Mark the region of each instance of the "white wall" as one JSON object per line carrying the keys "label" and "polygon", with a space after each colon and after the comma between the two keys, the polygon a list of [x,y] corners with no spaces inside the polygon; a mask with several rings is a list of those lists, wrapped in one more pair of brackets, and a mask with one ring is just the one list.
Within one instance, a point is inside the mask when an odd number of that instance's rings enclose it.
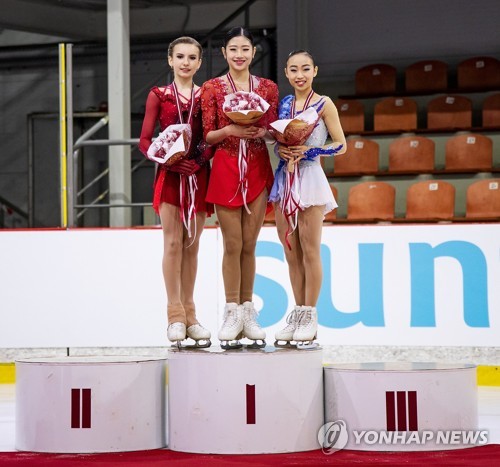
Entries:
{"label": "white wall", "polygon": [[[496,224],[357,226],[325,227],[323,231],[322,257],[324,277],[318,305],[320,329],[319,341],[326,345],[466,346],[483,347],[498,346],[500,331],[500,265],[498,258],[500,243],[500,225]],[[162,234],[160,229],[87,229],[83,230],[0,231],[0,282],[2,286],[0,316],[0,348],[36,347],[153,347],[166,345],[166,299],[161,271]],[[285,317],[294,305],[283,251],[274,227],[264,227],[260,235],[257,250],[257,272],[254,301],[260,312],[259,320],[266,330],[269,344],[274,343],[274,332],[285,325]],[[213,332],[215,343],[223,312],[224,294],[221,272],[222,243],[219,229],[209,228],[202,234],[195,299],[200,321]]]}

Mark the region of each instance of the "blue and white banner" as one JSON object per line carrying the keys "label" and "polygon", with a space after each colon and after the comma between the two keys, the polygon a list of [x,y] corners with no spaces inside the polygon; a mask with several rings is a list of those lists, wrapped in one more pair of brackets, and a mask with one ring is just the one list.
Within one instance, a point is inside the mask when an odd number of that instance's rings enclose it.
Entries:
{"label": "blue and white banner", "polygon": [[[323,228],[322,247],[323,281],[318,304],[319,324],[318,341],[328,345],[498,346],[500,341],[500,224],[428,224],[427,225],[331,226]],[[166,346],[166,299],[161,267],[163,242],[161,229],[46,230],[0,231],[0,347],[5,347]],[[274,342],[274,332],[283,326],[294,304],[284,253],[274,227],[263,227],[257,246],[257,271],[254,300],[260,312],[259,321],[266,328],[268,344]],[[224,303],[224,291],[221,271],[222,241],[219,229],[208,227],[202,235],[195,297],[200,321],[216,335],[221,321]]]}

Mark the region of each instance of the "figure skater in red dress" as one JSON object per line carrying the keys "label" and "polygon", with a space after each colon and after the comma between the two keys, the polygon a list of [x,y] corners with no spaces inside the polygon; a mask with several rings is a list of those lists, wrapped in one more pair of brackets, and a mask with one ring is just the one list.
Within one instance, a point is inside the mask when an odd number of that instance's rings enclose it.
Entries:
{"label": "figure skater in red dress", "polygon": [[[255,345],[264,346],[265,333],[257,322],[257,312],[252,301],[256,267],[255,248],[266,211],[268,195],[273,184],[273,175],[268,150],[263,138],[267,131],[267,125],[276,119],[278,92],[276,84],[270,80],[251,75],[249,68],[256,51],[251,33],[240,27],[229,30],[226,36],[222,52],[229,66],[229,71],[226,75],[209,80],[203,85],[201,94],[204,134],[207,143],[216,147],[206,201],[214,204],[223,237],[224,251],[222,268],[226,301],[223,324],[218,335],[223,347],[240,346],[238,341],[242,336],[253,340]],[[250,125],[233,124],[223,111],[224,97],[237,91],[253,92],[262,97],[271,106],[258,123]],[[242,138],[244,142],[244,151],[240,150]]]}
{"label": "figure skater in red dress", "polygon": [[160,217],[163,231],[164,249],[162,266],[168,302],[167,309],[168,319],[167,338],[178,345],[187,337],[195,340],[197,346],[204,347],[210,346],[211,333],[198,322],[193,298],[200,236],[207,216],[213,212],[213,207],[205,201],[209,177],[209,158],[203,150],[203,137],[200,100],[200,89],[193,81],[193,77],[201,65],[202,55],[202,46],[191,37],[180,37],[170,44],[168,50],[168,62],[173,71],[174,79],[172,83],[166,86],[152,88],[147,98],[145,115],[140,138],[140,149],[146,157],[158,122],[162,131],[171,124],[191,123],[192,139],[187,157],[170,166],[158,164],[154,185],[153,206]]}

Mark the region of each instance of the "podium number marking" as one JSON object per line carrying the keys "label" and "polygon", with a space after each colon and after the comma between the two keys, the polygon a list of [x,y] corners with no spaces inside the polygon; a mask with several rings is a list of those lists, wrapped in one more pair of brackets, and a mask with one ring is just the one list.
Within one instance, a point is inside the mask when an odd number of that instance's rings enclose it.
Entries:
{"label": "podium number marking", "polygon": [[417,400],[417,391],[386,391],[386,419],[387,431],[418,431]]}
{"label": "podium number marking", "polygon": [[247,384],[246,387],[246,414],[247,424],[255,424],[256,422],[255,394],[255,385],[251,385]]}
{"label": "podium number marking", "polygon": [[80,389],[78,388],[71,388],[71,428],[91,428],[91,389],[87,388]]}

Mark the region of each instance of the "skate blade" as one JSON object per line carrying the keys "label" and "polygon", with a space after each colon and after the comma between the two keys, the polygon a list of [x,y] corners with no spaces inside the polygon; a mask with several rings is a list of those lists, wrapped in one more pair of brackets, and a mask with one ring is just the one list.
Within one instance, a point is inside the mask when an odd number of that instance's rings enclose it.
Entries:
{"label": "skate blade", "polygon": [[225,350],[235,350],[243,348],[243,344],[238,340],[235,340],[231,341],[221,341],[221,348]]}
{"label": "skate blade", "polygon": [[284,348],[291,349],[295,349],[296,347],[295,345],[291,344],[291,341],[282,341],[286,343],[283,344],[279,342],[281,341],[277,340],[274,342],[274,346],[278,348]]}
{"label": "skate blade", "polygon": [[[265,348],[266,344],[265,340],[259,339],[255,340],[254,341],[254,342],[246,346],[246,348],[253,349],[258,349]],[[260,344],[259,342],[260,340]]]}
{"label": "skate blade", "polygon": [[297,341],[296,348],[299,350],[310,350],[319,347],[319,345],[317,342],[311,341]]}
{"label": "skate blade", "polygon": [[182,341],[180,340],[178,341],[176,341],[171,344],[170,348],[174,350],[182,350],[183,346],[182,345]]}
{"label": "skate blade", "polygon": [[[210,339],[200,339],[199,341],[195,341],[195,343],[193,344],[187,344],[182,346],[181,349],[192,350],[200,349],[209,348],[212,344]],[[199,343],[202,342],[204,343]]]}

